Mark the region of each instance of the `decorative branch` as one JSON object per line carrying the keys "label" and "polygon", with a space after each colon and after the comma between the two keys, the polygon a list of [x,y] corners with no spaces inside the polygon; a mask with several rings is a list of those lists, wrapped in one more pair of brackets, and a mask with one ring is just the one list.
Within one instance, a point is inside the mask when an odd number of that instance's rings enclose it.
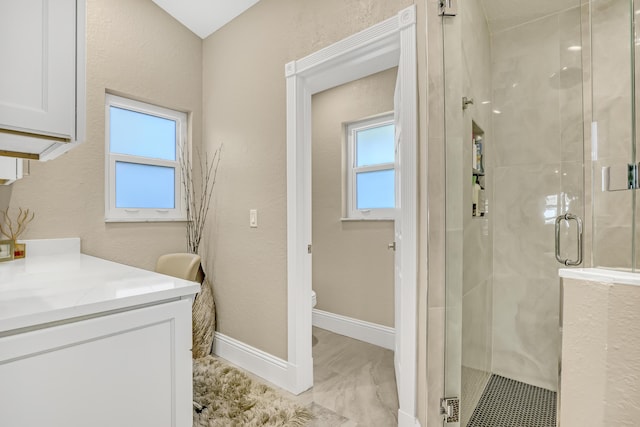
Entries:
{"label": "decorative branch", "polygon": [[8,212],[8,208],[0,212],[2,215],[2,221],[0,224],[0,233],[10,239],[15,241],[26,230],[27,226],[35,217],[35,213],[33,213],[28,209],[19,208],[19,212],[14,223]]}
{"label": "decorative branch", "polygon": [[185,192],[185,199],[187,219],[187,249],[189,253],[197,254],[201,240],[203,236],[206,220],[210,207],[213,192],[215,185],[218,169],[221,157],[222,145],[215,150],[210,160],[206,152],[204,156],[197,149],[196,154],[198,158],[200,177],[200,188],[197,190],[193,180],[193,174],[191,158],[189,150],[183,146],[181,160],[181,169],[183,185]]}

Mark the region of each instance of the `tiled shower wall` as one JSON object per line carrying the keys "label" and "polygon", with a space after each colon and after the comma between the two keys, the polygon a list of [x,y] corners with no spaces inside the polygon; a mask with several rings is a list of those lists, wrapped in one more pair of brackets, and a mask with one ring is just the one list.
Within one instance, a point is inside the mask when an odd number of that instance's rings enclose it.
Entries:
{"label": "tiled shower wall", "polygon": [[[491,216],[472,217],[472,122],[485,132],[485,141],[491,141],[491,106],[483,102],[491,98],[490,51],[490,41],[488,28],[479,1],[464,3],[460,19],[448,20],[445,29],[447,90],[446,123],[446,207],[447,211],[446,232],[447,268],[446,272],[447,340],[447,394],[460,396],[462,402],[461,411],[462,426],[468,419],[491,373],[492,293],[492,247]],[[463,97],[474,100],[463,110],[461,101]],[[489,148],[485,149],[486,158],[490,157]]]}
{"label": "tiled shower wall", "polygon": [[[462,151],[460,172],[463,185],[461,210],[463,214],[462,251],[463,256],[462,275],[462,344],[461,399],[461,426],[466,424],[490,376],[492,368],[493,256],[493,241],[494,219],[492,211],[494,196],[493,186],[489,185],[492,177],[495,149],[493,141],[491,104],[486,102],[491,99],[491,50],[489,29],[479,0],[464,3],[465,11],[461,14],[462,52],[462,77],[463,96],[473,99],[474,103],[462,111],[463,134],[461,143]],[[485,193],[488,200],[488,214],[483,217],[472,217],[472,122],[484,132]]]}
{"label": "tiled shower wall", "polygon": [[[559,281],[557,271],[561,265],[555,261],[554,228],[556,216],[569,212],[583,216],[583,180],[582,77],[581,52],[571,46],[580,46],[580,7],[572,9],[518,26],[492,35],[492,60],[495,151],[494,187],[493,326],[493,373],[552,390],[557,390],[559,338],[558,324],[559,302]],[[564,230],[562,241],[567,250],[564,256],[575,256],[575,230]]]}

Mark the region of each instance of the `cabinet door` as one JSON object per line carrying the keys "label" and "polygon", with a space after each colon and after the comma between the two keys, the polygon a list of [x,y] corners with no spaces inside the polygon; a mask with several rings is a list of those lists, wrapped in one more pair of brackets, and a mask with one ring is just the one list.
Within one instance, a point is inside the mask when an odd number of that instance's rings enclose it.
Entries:
{"label": "cabinet door", "polygon": [[0,69],[0,129],[5,129],[75,139],[76,59],[76,0],[13,0],[0,2],[0,55],[2,65]]}
{"label": "cabinet door", "polygon": [[191,300],[181,300],[0,338],[0,426],[97,427],[130,426],[191,427],[192,376],[191,353]]}
{"label": "cabinet door", "polygon": [[10,184],[23,177],[23,160],[10,157],[4,157],[0,156],[0,185],[6,185]]}

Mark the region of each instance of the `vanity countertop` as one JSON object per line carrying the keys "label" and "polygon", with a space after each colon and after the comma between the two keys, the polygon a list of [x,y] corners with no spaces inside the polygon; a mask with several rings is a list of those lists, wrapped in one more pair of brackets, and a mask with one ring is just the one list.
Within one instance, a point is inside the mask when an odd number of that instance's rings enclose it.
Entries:
{"label": "vanity countertop", "polygon": [[56,239],[65,250],[47,250],[51,245],[38,247],[37,241],[27,241],[27,258],[0,263],[0,337],[18,329],[37,327],[54,322],[60,322],[143,305],[147,305],[173,299],[191,298],[201,289],[196,283],[109,261],[80,253],[79,239]]}

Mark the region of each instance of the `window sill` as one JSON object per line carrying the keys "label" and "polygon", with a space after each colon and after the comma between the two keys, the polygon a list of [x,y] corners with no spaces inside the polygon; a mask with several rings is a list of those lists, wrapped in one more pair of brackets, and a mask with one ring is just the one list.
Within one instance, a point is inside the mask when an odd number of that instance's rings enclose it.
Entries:
{"label": "window sill", "polygon": [[372,221],[390,221],[392,222],[396,220],[393,218],[340,218],[340,221],[345,222],[351,222]]}
{"label": "window sill", "polygon": [[157,218],[159,219],[151,218],[105,218],[104,223],[130,223],[151,222],[155,223],[164,222],[187,222],[187,218]]}

